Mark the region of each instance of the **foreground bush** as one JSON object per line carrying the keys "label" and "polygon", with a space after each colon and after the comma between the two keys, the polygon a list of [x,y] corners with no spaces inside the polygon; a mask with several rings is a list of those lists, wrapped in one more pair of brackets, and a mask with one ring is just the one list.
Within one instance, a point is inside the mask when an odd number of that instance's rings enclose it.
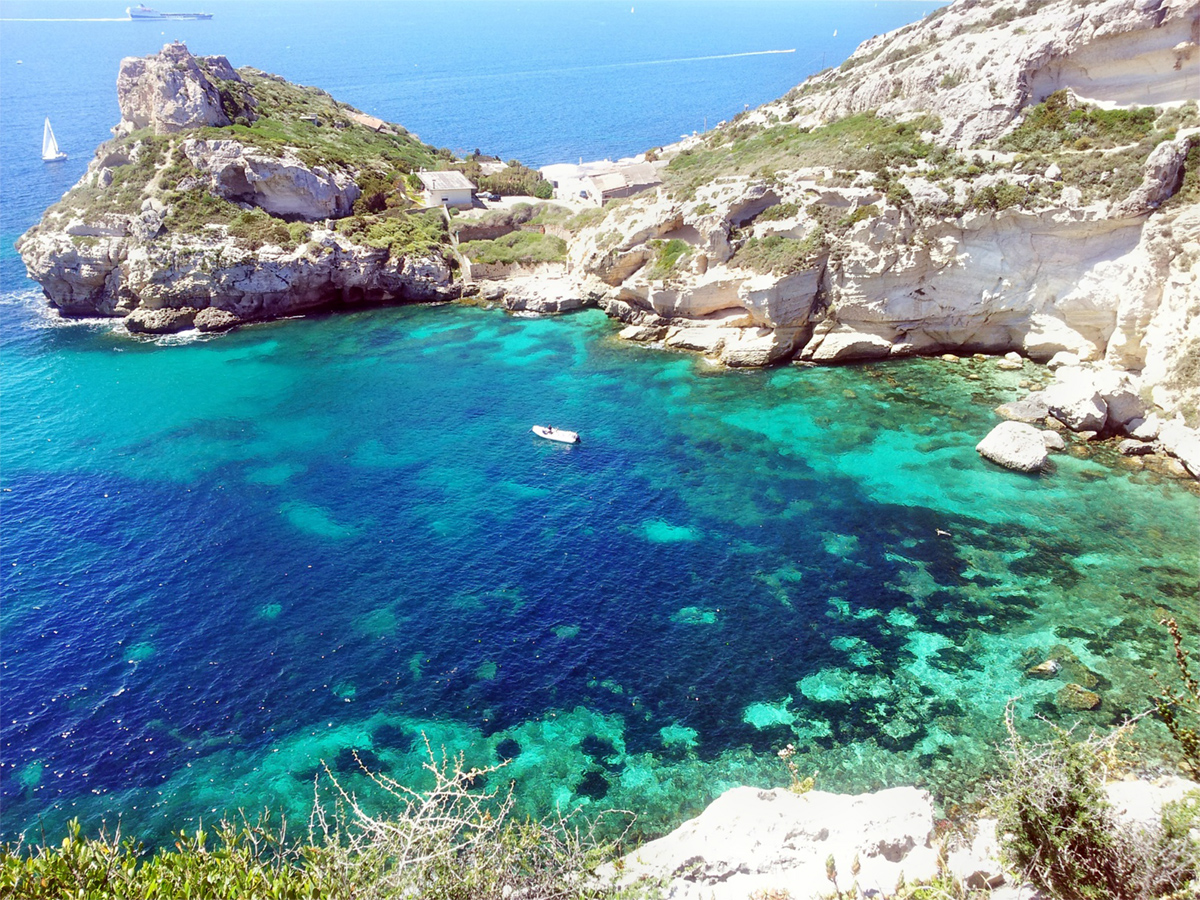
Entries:
{"label": "foreground bush", "polygon": [[614,849],[593,839],[595,822],[579,825],[561,819],[545,822],[512,819],[512,795],[472,787],[497,769],[465,769],[462,757],[436,759],[432,753],[425,767],[435,780],[433,788],[419,793],[376,774],[371,777],[395,799],[395,811],[384,817],[370,815],[332,778],[334,804],[329,808],[317,804],[306,840],[289,839],[283,822],[276,826],[268,816],[238,825],[224,820],[211,832],[180,833],[173,848],[148,853],[141,844],[112,835],[84,838],[75,820],[59,846],[0,846],[0,896],[38,900],[133,898],[276,898],[405,898],[409,900],[501,900],[512,897],[598,900],[614,894],[596,878],[596,869]]}
{"label": "foreground bush", "polygon": [[1117,747],[1133,726],[1126,726],[1106,736],[1075,741],[1069,732],[1057,730],[1049,743],[1030,744],[1016,733],[1010,713],[1007,718],[1009,741],[1004,755],[1008,770],[998,785],[995,803],[1001,847],[1008,861],[1029,881],[1052,896],[1072,900],[1144,900],[1169,897],[1194,897],[1200,870],[1200,846],[1192,829],[1200,827],[1200,809],[1193,798],[1164,809],[1163,821],[1145,829],[1118,821],[1103,787],[1116,762]]}

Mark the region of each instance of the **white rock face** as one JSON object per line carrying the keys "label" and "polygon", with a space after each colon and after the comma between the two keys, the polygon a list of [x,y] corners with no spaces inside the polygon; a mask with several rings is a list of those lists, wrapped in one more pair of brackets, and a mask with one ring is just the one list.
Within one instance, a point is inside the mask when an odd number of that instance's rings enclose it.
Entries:
{"label": "white rock face", "polygon": [[[159,134],[174,132],[193,127],[230,125],[230,120],[223,109],[221,96],[214,79],[236,82],[242,81],[225,57],[194,58],[185,45],[177,42],[165,46],[159,54],[144,58],[127,58],[122,60],[117,81],[118,102],[123,116],[117,131],[124,133],[151,126]],[[252,119],[252,111],[242,110]]]}
{"label": "white rock face", "polygon": [[1181,461],[1194,477],[1200,478],[1200,431],[1189,428],[1180,421],[1172,421],[1161,424],[1158,433],[1158,439],[1166,450]]}
{"label": "white rock face", "polygon": [[1161,824],[1162,809],[1166,804],[1180,800],[1189,793],[1200,789],[1200,784],[1177,776],[1167,776],[1152,782],[1139,780],[1110,782],[1105,785],[1106,794],[1119,821],[1132,826],[1145,828]]}
{"label": "white rock face", "polygon": [[1039,472],[1045,467],[1048,459],[1048,448],[1041,431],[1032,425],[1015,421],[1005,421],[996,426],[975,448],[985,458],[1004,467],[1027,473]]}
{"label": "white rock face", "polygon": [[332,172],[320,166],[310,168],[289,150],[275,157],[233,140],[204,140],[188,139],[181,144],[193,167],[210,176],[209,190],[229,201],[250,203],[275,216],[297,217],[309,221],[348,216],[361,192],[351,176],[342,172]]}
{"label": "white rock face", "polygon": [[1074,431],[1102,431],[1107,420],[1107,406],[1099,393],[1091,383],[1085,380],[1055,382],[1042,393],[1050,414]]}
{"label": "white rock face", "polygon": [[932,13],[921,27],[909,26],[864,42],[844,65],[812,78],[810,90],[798,101],[789,97],[761,109],[763,116],[784,112],[790,103],[810,110],[796,120],[809,127],[867,109],[897,118],[928,110],[941,119],[944,133],[963,150],[1004,133],[1027,104],[1039,102],[1052,92],[1068,87],[1081,98],[1113,105],[1142,105],[1177,101],[1194,93],[1197,62],[1196,3],[1192,0],[1155,2],[1102,0],[1083,7],[1071,2],[1051,3],[1033,15],[1023,14],[1020,3],[1002,6],[959,1]]}
{"label": "white rock face", "polygon": [[[933,847],[933,810],[928,793],[911,787],[895,788],[855,797],[815,791],[798,796],[782,789],[769,790],[741,787],[725,792],[698,817],[623,858],[621,881],[628,884],[647,878],[667,878],[665,897],[678,900],[744,900],[757,891],[786,891],[793,900],[812,900],[832,894],[834,886],[826,877],[826,858],[834,856],[839,886],[846,891],[855,880],[861,890],[891,894],[901,873],[910,881],[933,877],[937,870],[937,854]],[[861,869],[857,879],[850,872],[857,856]]]}

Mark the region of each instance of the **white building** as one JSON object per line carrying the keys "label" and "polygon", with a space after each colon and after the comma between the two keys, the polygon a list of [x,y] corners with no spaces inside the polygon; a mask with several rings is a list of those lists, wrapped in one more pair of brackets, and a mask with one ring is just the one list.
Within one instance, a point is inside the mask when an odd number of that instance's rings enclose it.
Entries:
{"label": "white building", "polygon": [[469,207],[473,205],[473,197],[475,186],[465,175],[457,171],[438,171],[436,172],[419,172],[418,176],[423,186],[423,196],[427,205],[434,206],[443,205],[453,207]]}

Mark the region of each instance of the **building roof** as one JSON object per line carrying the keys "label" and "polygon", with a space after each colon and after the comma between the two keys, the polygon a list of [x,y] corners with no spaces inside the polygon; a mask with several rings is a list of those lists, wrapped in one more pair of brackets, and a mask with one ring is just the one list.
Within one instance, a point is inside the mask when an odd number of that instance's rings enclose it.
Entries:
{"label": "building roof", "polygon": [[425,189],[429,191],[458,190],[466,189],[474,190],[475,186],[463,173],[456,171],[437,171],[435,172],[421,172],[417,174]]}
{"label": "building roof", "polygon": [[619,167],[610,171],[591,175],[590,180],[596,191],[604,193],[626,189],[643,189],[661,184],[661,179],[655,166],[648,164],[633,164]]}

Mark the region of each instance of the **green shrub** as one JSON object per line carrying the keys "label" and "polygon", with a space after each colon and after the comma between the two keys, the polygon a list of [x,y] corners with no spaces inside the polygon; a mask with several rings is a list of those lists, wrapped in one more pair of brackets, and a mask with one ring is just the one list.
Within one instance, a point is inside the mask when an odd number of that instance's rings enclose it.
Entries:
{"label": "green shrub", "polygon": [[558,237],[534,231],[515,231],[493,240],[481,240],[465,242],[459,245],[460,252],[473,262],[487,264],[534,263],[563,261],[566,257],[566,242]]}
{"label": "green shrub", "polygon": [[664,182],[674,197],[694,197],[696,189],[722,175],[750,175],[764,171],[785,171],[807,166],[826,166],[844,170],[880,172],[912,165],[934,153],[935,146],[921,138],[922,133],[939,131],[942,125],[936,117],[926,116],[907,122],[900,122],[865,111],[810,130],[786,123],[767,127],[747,125],[712,132],[711,143],[681,152],[674,157],[664,171]]}
{"label": "green shrub", "polygon": [[183,234],[200,234],[206,224],[228,225],[242,213],[239,207],[203,189],[172,192],[165,197],[169,210],[164,224],[170,231]]}
{"label": "green shrub", "polygon": [[382,817],[370,814],[330,776],[332,787],[322,781],[324,800],[315,806],[309,832],[302,840],[289,837],[285,827],[265,817],[238,825],[223,821],[214,829],[179,833],[174,848],[148,853],[142,845],[116,836],[82,837],[77,821],[70,824],[67,836],[58,844],[0,846],[0,896],[37,900],[135,898],[199,898],[210,900],[404,897],[408,900],[498,900],[509,897],[601,900],[617,893],[597,876],[598,866],[613,855],[615,844],[601,844],[594,835],[601,823],[555,819],[544,822],[513,818],[513,796],[476,787],[497,768],[467,769],[461,757],[435,759],[432,753],[425,767],[433,776],[431,789],[419,792],[367,773],[392,799],[392,812]]}
{"label": "green shrub", "polygon": [[1049,742],[1034,745],[1021,738],[1014,728],[1010,706],[1005,718],[1010,738],[1004,754],[1006,773],[997,785],[993,804],[998,820],[997,830],[1005,859],[1038,888],[1064,900],[1147,900],[1185,889],[1200,872],[1200,855],[1186,828],[1181,838],[1177,821],[1141,829],[1119,823],[1103,790],[1107,775],[1117,763],[1117,745],[1127,737],[1132,724],[1102,737],[1094,735],[1083,741],[1075,741],[1069,732],[1057,729]]}
{"label": "green shrub", "polygon": [[802,240],[774,234],[763,238],[750,237],[736,252],[730,260],[730,265],[751,270],[760,274],[789,274],[811,267],[826,248],[824,230],[818,225]]}
{"label": "green shrub", "polygon": [[999,145],[1002,149],[1027,152],[1056,150],[1068,145],[1075,145],[1075,149],[1087,149],[1093,146],[1106,148],[1140,141],[1151,133],[1158,114],[1151,106],[1133,110],[1119,109],[1105,110],[1089,105],[1073,106],[1065,89],[1051,94],[1041,103],[1029,109],[1020,125],[1011,133],[1000,140]]}
{"label": "green shrub", "polygon": [[445,220],[439,210],[428,210],[416,214],[396,213],[382,215],[360,216],[339,220],[337,227],[339,232],[354,241],[378,249],[387,249],[393,258],[423,257],[440,252],[441,247],[449,243],[449,236]]}
{"label": "green shrub", "polygon": [[969,205],[977,210],[983,211],[987,210],[998,211],[1022,205],[1027,197],[1026,188],[1001,180],[992,185],[980,188],[972,193]]}
{"label": "green shrub", "polygon": [[793,217],[797,215],[799,211],[799,204],[790,202],[782,202],[769,207],[761,213],[756,219],[764,221],[777,221]]}
{"label": "green shrub", "polygon": [[869,204],[869,205],[857,207],[839,220],[838,225],[843,228],[848,228],[866,219],[877,215],[879,211],[875,204]]}
{"label": "green shrub", "polygon": [[229,235],[251,250],[257,250],[266,244],[276,244],[286,251],[292,250],[308,239],[310,228],[303,223],[287,223],[271,216],[258,208],[240,213],[229,225],[228,230]]}
{"label": "green shrub", "polygon": [[660,280],[669,279],[680,261],[690,252],[691,248],[687,242],[679,239],[673,239],[668,241],[656,240],[649,241],[647,245],[655,251],[655,258],[645,273],[650,280]]}

